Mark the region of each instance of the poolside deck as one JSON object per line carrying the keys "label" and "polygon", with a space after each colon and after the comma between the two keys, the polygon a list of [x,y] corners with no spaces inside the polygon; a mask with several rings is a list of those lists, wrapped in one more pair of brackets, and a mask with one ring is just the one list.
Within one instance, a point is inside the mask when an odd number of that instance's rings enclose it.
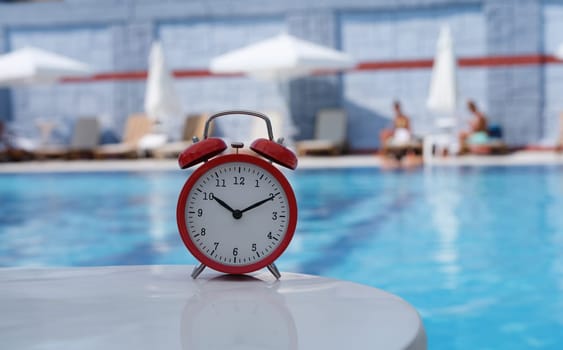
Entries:
{"label": "poolside deck", "polygon": [[[139,171],[161,171],[178,170],[177,160],[173,159],[135,159],[133,160],[85,160],[63,161],[58,160],[48,161],[39,161],[4,163],[0,163],[0,173],[30,173],[53,172],[76,172]],[[563,165],[563,153],[540,151],[522,151],[500,156],[483,156],[469,155],[458,157],[449,157],[437,158],[433,160],[432,166],[515,166],[538,165]],[[347,156],[339,156],[321,157],[305,156],[299,158],[299,169],[323,168],[360,167],[381,167],[381,158],[374,155],[349,155]]]}

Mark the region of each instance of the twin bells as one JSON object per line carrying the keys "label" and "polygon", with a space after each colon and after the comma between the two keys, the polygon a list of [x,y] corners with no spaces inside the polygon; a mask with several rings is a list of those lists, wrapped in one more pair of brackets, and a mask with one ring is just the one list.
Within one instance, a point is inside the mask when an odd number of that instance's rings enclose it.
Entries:
{"label": "twin bells", "polygon": [[274,141],[271,123],[267,116],[257,112],[239,110],[241,111],[225,111],[212,115],[206,122],[204,131],[203,140],[196,142],[181,153],[178,159],[179,164],[182,169],[185,169],[206,161],[226,150],[228,146],[222,139],[214,137],[208,137],[209,126],[211,121],[216,118],[227,115],[245,115],[254,116],[263,119],[266,123],[268,134],[268,139],[260,138],[252,142],[250,149],[267,159],[275,163],[293,170],[297,167],[298,160],[294,153],[280,143]]}

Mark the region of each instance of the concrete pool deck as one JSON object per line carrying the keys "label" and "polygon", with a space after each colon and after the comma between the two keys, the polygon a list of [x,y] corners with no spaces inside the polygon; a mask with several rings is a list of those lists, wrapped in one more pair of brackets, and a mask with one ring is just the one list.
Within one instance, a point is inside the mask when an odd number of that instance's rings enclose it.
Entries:
{"label": "concrete pool deck", "polygon": [[[176,159],[133,159],[131,160],[76,160],[70,161],[58,160],[0,163],[0,173],[33,173],[56,172],[96,172],[119,171],[164,171],[179,170]],[[563,165],[563,153],[540,151],[521,151],[506,155],[498,156],[483,156],[469,155],[457,157],[435,157],[431,166],[515,166],[538,165]],[[337,168],[356,167],[381,167],[381,157],[373,155],[348,155],[344,156],[316,157],[310,156],[300,157],[298,169]]]}

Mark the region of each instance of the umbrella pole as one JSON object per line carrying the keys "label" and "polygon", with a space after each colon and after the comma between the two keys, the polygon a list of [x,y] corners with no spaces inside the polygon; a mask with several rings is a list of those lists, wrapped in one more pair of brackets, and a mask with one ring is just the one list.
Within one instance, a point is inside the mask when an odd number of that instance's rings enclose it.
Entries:
{"label": "umbrella pole", "polygon": [[297,130],[293,122],[291,111],[291,106],[290,85],[288,80],[277,78],[276,81],[277,88],[279,93],[282,97],[283,101],[282,122],[282,129],[277,131],[278,134],[273,136],[277,138],[284,137],[284,144],[289,147],[292,147],[294,142],[293,137]]}

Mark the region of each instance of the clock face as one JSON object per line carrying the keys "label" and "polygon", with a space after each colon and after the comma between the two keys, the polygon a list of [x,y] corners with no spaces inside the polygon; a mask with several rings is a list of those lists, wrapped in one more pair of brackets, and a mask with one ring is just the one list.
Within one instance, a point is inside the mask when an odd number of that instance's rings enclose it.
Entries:
{"label": "clock face", "polygon": [[272,263],[287,247],[295,229],[297,214],[295,196],[285,177],[274,166],[260,158],[248,155],[226,155],[210,160],[195,171],[185,184],[179,199],[177,216],[180,233],[185,244],[192,254],[204,264],[217,270],[229,273],[244,273],[253,271]]}

